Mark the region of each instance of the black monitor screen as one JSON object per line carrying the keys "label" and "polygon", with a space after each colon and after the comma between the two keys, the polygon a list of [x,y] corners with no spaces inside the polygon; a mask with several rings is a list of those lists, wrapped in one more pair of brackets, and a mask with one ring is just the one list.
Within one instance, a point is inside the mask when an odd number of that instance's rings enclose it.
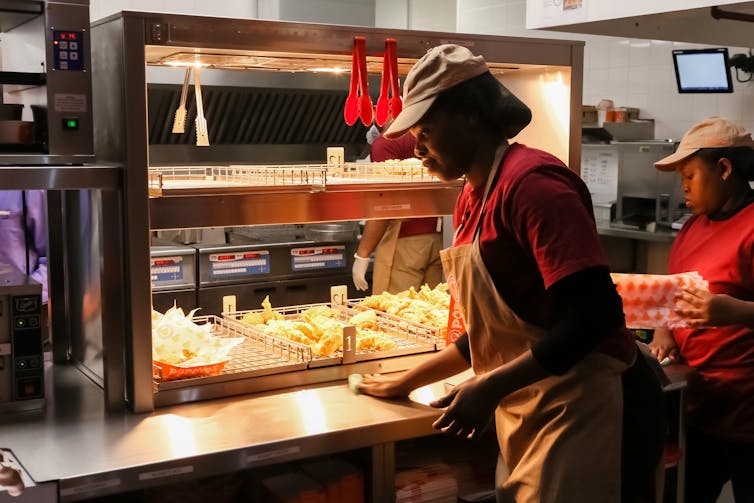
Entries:
{"label": "black monitor screen", "polygon": [[728,93],[733,92],[732,80],[729,65],[727,48],[716,48],[714,49],[686,50],[673,50],[673,55],[676,78],[679,93]]}

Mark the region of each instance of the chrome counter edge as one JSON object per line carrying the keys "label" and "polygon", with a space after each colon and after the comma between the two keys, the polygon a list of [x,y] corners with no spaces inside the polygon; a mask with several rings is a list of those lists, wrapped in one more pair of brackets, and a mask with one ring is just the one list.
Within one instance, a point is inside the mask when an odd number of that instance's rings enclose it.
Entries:
{"label": "chrome counter edge", "polygon": [[117,493],[333,453],[369,447],[435,433],[430,424],[440,415],[437,410],[411,400],[382,400],[352,393],[343,382],[164,407],[146,415],[126,412],[106,413],[102,390],[71,365],[49,366],[47,403],[44,411],[0,418],[0,446],[12,451],[36,482],[59,481],[60,501],[71,501]]}

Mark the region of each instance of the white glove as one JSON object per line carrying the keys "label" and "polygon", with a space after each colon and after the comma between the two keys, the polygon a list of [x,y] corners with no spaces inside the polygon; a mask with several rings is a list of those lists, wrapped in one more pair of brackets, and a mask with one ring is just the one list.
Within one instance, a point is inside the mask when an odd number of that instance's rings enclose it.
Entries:
{"label": "white glove", "polygon": [[365,291],[368,289],[369,285],[366,279],[366,273],[370,262],[370,258],[363,258],[354,253],[355,260],[352,269],[352,276],[355,287],[359,290]]}

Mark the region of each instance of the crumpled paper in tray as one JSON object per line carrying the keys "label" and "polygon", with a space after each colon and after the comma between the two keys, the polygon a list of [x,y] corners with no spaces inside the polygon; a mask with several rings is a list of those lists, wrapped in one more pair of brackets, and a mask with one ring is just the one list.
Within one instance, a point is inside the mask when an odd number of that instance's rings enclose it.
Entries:
{"label": "crumpled paper in tray", "polygon": [[623,308],[626,320],[626,326],[633,329],[678,328],[688,327],[687,323],[674,312],[676,294],[683,288],[696,287],[708,291],[708,283],[697,271],[664,275],[611,273],[612,278],[623,301]]}

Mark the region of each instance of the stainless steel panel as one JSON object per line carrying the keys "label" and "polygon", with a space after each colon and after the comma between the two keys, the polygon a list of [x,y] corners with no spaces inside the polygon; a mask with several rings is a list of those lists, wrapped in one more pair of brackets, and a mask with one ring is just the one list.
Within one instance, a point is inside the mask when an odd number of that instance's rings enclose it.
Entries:
{"label": "stainless steel panel", "polygon": [[313,193],[305,190],[280,193],[248,194],[220,196],[166,197],[149,199],[151,229],[166,229],[192,227],[235,226],[260,224],[297,223],[354,220],[365,218],[403,218],[452,214],[460,188],[460,183],[420,189],[403,189],[396,185],[369,190],[331,191]]}
{"label": "stainless steel panel", "polygon": [[[45,21],[47,80],[47,115],[49,151],[56,163],[75,162],[83,163],[94,161],[91,60],[91,40],[89,36],[89,2],[79,4],[71,3],[51,3],[46,4]],[[84,71],[54,71],[54,57],[53,32],[63,30],[83,33],[83,39],[78,42],[84,45]],[[63,121],[68,118],[79,118],[78,128],[74,130],[64,130]]]}
{"label": "stainless steel panel", "polygon": [[71,343],[70,352],[71,358],[82,366],[97,383],[104,387],[102,305],[102,286],[100,272],[102,256],[102,249],[100,241],[102,220],[102,209],[99,193],[83,191],[68,191],[65,195],[65,206],[67,242],[69,301],[68,319],[70,324]]}
{"label": "stainless steel panel", "polygon": [[[114,166],[88,165],[81,166],[0,166],[0,177],[3,190],[42,189],[52,189],[61,190],[91,188],[95,189],[116,190],[120,187],[121,168]],[[6,162],[6,156],[1,159]]]}
{"label": "stainless steel panel", "polygon": [[[97,90],[94,94],[96,131],[95,142],[99,158],[124,164],[123,208],[126,213],[122,252],[124,256],[123,270],[127,272],[123,279],[126,297],[122,300],[125,317],[122,325],[129,335],[124,351],[126,362],[126,400],[134,411],[152,410],[150,314],[149,235],[146,176],[148,150],[146,134],[145,75],[143,44],[144,39],[143,22],[124,23],[120,18],[112,22],[95,25],[92,30],[93,70],[98,82]],[[112,359],[105,359],[105,374],[123,371],[111,366]],[[112,352],[122,351],[117,346]]]}

